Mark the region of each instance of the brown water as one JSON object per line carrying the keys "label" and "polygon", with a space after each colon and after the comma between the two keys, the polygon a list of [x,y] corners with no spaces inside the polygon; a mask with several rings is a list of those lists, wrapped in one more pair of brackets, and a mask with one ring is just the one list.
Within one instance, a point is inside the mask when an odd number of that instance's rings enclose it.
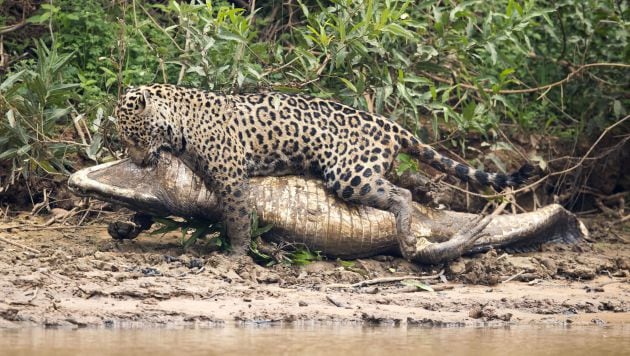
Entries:
{"label": "brown water", "polygon": [[224,327],[205,329],[90,329],[68,330],[34,329],[0,330],[0,355],[148,355],[152,356],[178,354],[187,356],[200,355],[235,355],[239,354],[280,355],[419,355],[447,354],[452,355],[580,355],[630,355],[630,327],[618,326],[609,328],[595,327],[564,328],[560,327],[520,327],[491,329],[487,328],[390,328],[326,327]]}

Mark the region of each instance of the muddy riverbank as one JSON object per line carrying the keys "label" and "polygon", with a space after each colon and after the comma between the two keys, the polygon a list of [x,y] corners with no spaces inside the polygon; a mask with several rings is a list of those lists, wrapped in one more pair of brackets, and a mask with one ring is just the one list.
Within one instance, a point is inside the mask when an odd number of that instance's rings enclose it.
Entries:
{"label": "muddy riverbank", "polygon": [[[143,234],[134,241],[117,242],[108,237],[106,224],[101,223],[75,228],[53,225],[43,228],[34,228],[46,220],[20,214],[0,223],[0,296],[0,328],[11,328],[29,326],[75,328],[167,325],[286,324],[342,324],[442,326],[545,324],[590,325],[630,324],[630,239],[627,226],[615,226],[612,230],[602,229],[606,224],[586,221],[591,231],[590,240],[576,245],[545,245],[538,251],[522,254],[507,254],[499,250],[467,257],[439,266],[416,266],[398,258],[383,256],[346,262],[332,260],[318,261],[302,266],[277,265],[266,267],[235,261],[228,256],[199,247],[183,251],[179,234],[155,235]],[[410,275],[423,278],[415,283],[399,279]],[[424,291],[424,284],[430,285],[435,291]]]}

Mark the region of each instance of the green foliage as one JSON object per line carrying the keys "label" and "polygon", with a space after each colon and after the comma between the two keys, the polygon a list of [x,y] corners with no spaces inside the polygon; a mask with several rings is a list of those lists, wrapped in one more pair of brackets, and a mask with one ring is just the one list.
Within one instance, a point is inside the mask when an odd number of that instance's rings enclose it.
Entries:
{"label": "green foliage", "polygon": [[[159,228],[151,232],[152,235],[161,234],[178,231],[182,232],[181,243],[184,249],[191,247],[199,241],[207,239],[204,244],[213,244],[224,251],[230,249],[230,245],[224,230],[222,224],[196,218],[176,220],[171,218],[162,218],[154,217],[153,220],[161,225]],[[322,257],[319,252],[313,252],[304,246],[299,246],[286,251],[279,250],[278,256],[271,256],[261,251],[258,247],[256,238],[267,232],[272,228],[271,224],[260,227],[257,214],[253,212],[251,218],[251,237],[250,250],[254,258],[260,263],[268,266],[278,263],[282,263],[294,265],[304,265],[314,261],[321,260]]]}
{"label": "green foliage", "polygon": [[419,166],[417,161],[412,157],[407,154],[402,153],[397,155],[397,159],[399,162],[396,173],[399,177],[407,171],[416,172],[420,171],[419,170]]}
{"label": "green foliage", "polygon": [[[223,250],[228,250],[230,246],[228,241],[222,224],[212,222],[202,219],[196,218],[177,220],[170,218],[162,218],[154,217],[154,221],[162,225],[150,234],[163,234],[175,231],[181,231],[182,235],[182,246],[187,249],[198,241],[210,236],[209,242],[213,242]],[[251,237],[255,238],[267,232],[272,228],[271,224],[260,227],[257,214],[253,212],[251,218]]]}
{"label": "green foliage", "polygon": [[69,101],[76,98],[77,83],[66,83],[62,75],[64,69],[72,57],[72,53],[60,54],[54,49],[47,48],[43,43],[38,43],[36,51],[36,63],[27,62],[22,64],[22,68],[18,68],[5,79],[0,86],[1,97],[0,108],[4,114],[0,124],[0,162],[5,162],[11,169],[10,177],[5,184],[22,179],[27,180],[39,177],[45,174],[66,174],[72,165],[69,155],[77,151],[79,145],[62,140],[66,127],[72,126],[69,115],[73,109]]}
{"label": "green foliage", "polygon": [[[384,115],[399,122],[424,139],[441,138],[441,132],[453,133],[449,141],[467,154],[464,138],[473,131],[492,144],[500,124],[514,124],[523,130],[575,140],[579,136],[593,136],[628,113],[627,67],[605,65],[629,63],[630,10],[627,2],[586,0],[537,1],[531,0],[417,2],[409,0],[364,1],[342,0],[314,0],[258,2],[255,10],[239,8],[233,1],[182,2],[172,1],[152,2],[144,1],[62,0],[42,3],[27,27],[39,26],[48,50],[63,61],[57,69],[40,49],[10,67],[2,86],[3,121],[0,125],[0,164],[8,165],[23,178],[32,172],[64,174],[73,164],[68,154],[78,152],[94,160],[106,159],[118,149],[109,118],[115,99],[127,86],[157,82],[174,83],[225,92],[239,92],[266,89],[304,93],[333,99]],[[6,52],[18,57],[32,40],[17,37],[5,39]],[[88,139],[80,140],[67,113],[71,111],[89,128]],[[48,76],[46,88],[56,95],[43,92],[34,78]],[[412,162],[402,157],[403,169],[412,168]]]}
{"label": "green foliage", "polygon": [[[538,31],[530,36],[535,55],[528,58],[522,66],[529,74],[530,81],[536,83],[549,83],[564,79],[580,65],[592,63],[630,63],[630,7],[627,2],[609,1],[594,1],[565,0],[545,2],[555,11],[549,14],[550,21],[540,25]],[[576,75],[565,85],[553,89],[545,93],[538,105],[533,101],[522,103],[533,112],[538,112],[537,119],[531,122],[549,129],[552,134],[563,136],[569,136],[584,132],[588,135],[595,136],[604,128],[615,122],[627,114],[630,101],[627,96],[628,86],[628,68],[603,66],[593,68]]]}
{"label": "green foliage", "polygon": [[268,224],[264,226],[259,226],[259,221],[258,216],[255,210],[253,210],[251,216],[251,230],[250,234],[251,238],[255,238],[260,236],[269,231],[273,226],[272,224]]}
{"label": "green foliage", "polygon": [[305,247],[301,246],[289,254],[287,263],[289,264],[301,266],[306,265],[312,262],[324,260],[319,251],[311,251]]}
{"label": "green foliage", "polygon": [[183,248],[186,249],[190,247],[200,240],[204,239],[208,236],[211,236],[208,243],[214,243],[215,245],[223,250],[229,249],[229,244],[227,240],[221,224],[216,223],[212,223],[203,219],[191,219],[177,220],[170,218],[162,218],[154,217],[153,220],[161,225],[159,228],[151,232],[152,235],[161,234],[177,231],[181,231],[182,236],[181,241]]}

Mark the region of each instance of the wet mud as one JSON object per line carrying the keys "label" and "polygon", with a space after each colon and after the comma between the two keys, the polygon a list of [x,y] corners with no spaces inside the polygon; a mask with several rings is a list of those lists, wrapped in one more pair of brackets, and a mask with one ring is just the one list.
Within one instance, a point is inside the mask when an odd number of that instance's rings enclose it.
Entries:
{"label": "wet mud", "polygon": [[199,246],[183,250],[180,234],[152,235],[144,232],[134,241],[115,241],[108,236],[106,224],[101,223],[75,228],[52,225],[43,229],[31,229],[40,222],[37,217],[15,216],[0,224],[0,318],[0,329],[29,326],[69,328],[174,325],[206,326],[232,324],[319,324],[402,325],[427,327],[482,326],[532,324],[615,325],[630,323],[630,239],[628,226],[616,226],[612,231],[603,222],[586,221],[591,231],[590,239],[575,245],[547,244],[537,251],[521,254],[512,254],[499,250],[461,258],[444,265],[418,266],[396,257],[384,256],[349,261],[325,260],[298,266],[280,264],[264,267]]}

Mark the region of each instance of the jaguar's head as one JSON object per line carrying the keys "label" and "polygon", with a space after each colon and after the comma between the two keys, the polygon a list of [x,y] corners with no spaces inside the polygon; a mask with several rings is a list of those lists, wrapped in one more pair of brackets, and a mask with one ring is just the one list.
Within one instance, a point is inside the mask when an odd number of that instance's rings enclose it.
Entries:
{"label": "jaguar's head", "polygon": [[128,90],[119,101],[114,112],[117,119],[117,127],[121,139],[128,149],[129,155],[133,162],[142,166],[155,163],[160,150],[169,150],[176,154],[180,151],[183,140],[177,117],[173,112],[173,104],[164,91],[167,86],[154,85],[152,86],[144,86]]}

